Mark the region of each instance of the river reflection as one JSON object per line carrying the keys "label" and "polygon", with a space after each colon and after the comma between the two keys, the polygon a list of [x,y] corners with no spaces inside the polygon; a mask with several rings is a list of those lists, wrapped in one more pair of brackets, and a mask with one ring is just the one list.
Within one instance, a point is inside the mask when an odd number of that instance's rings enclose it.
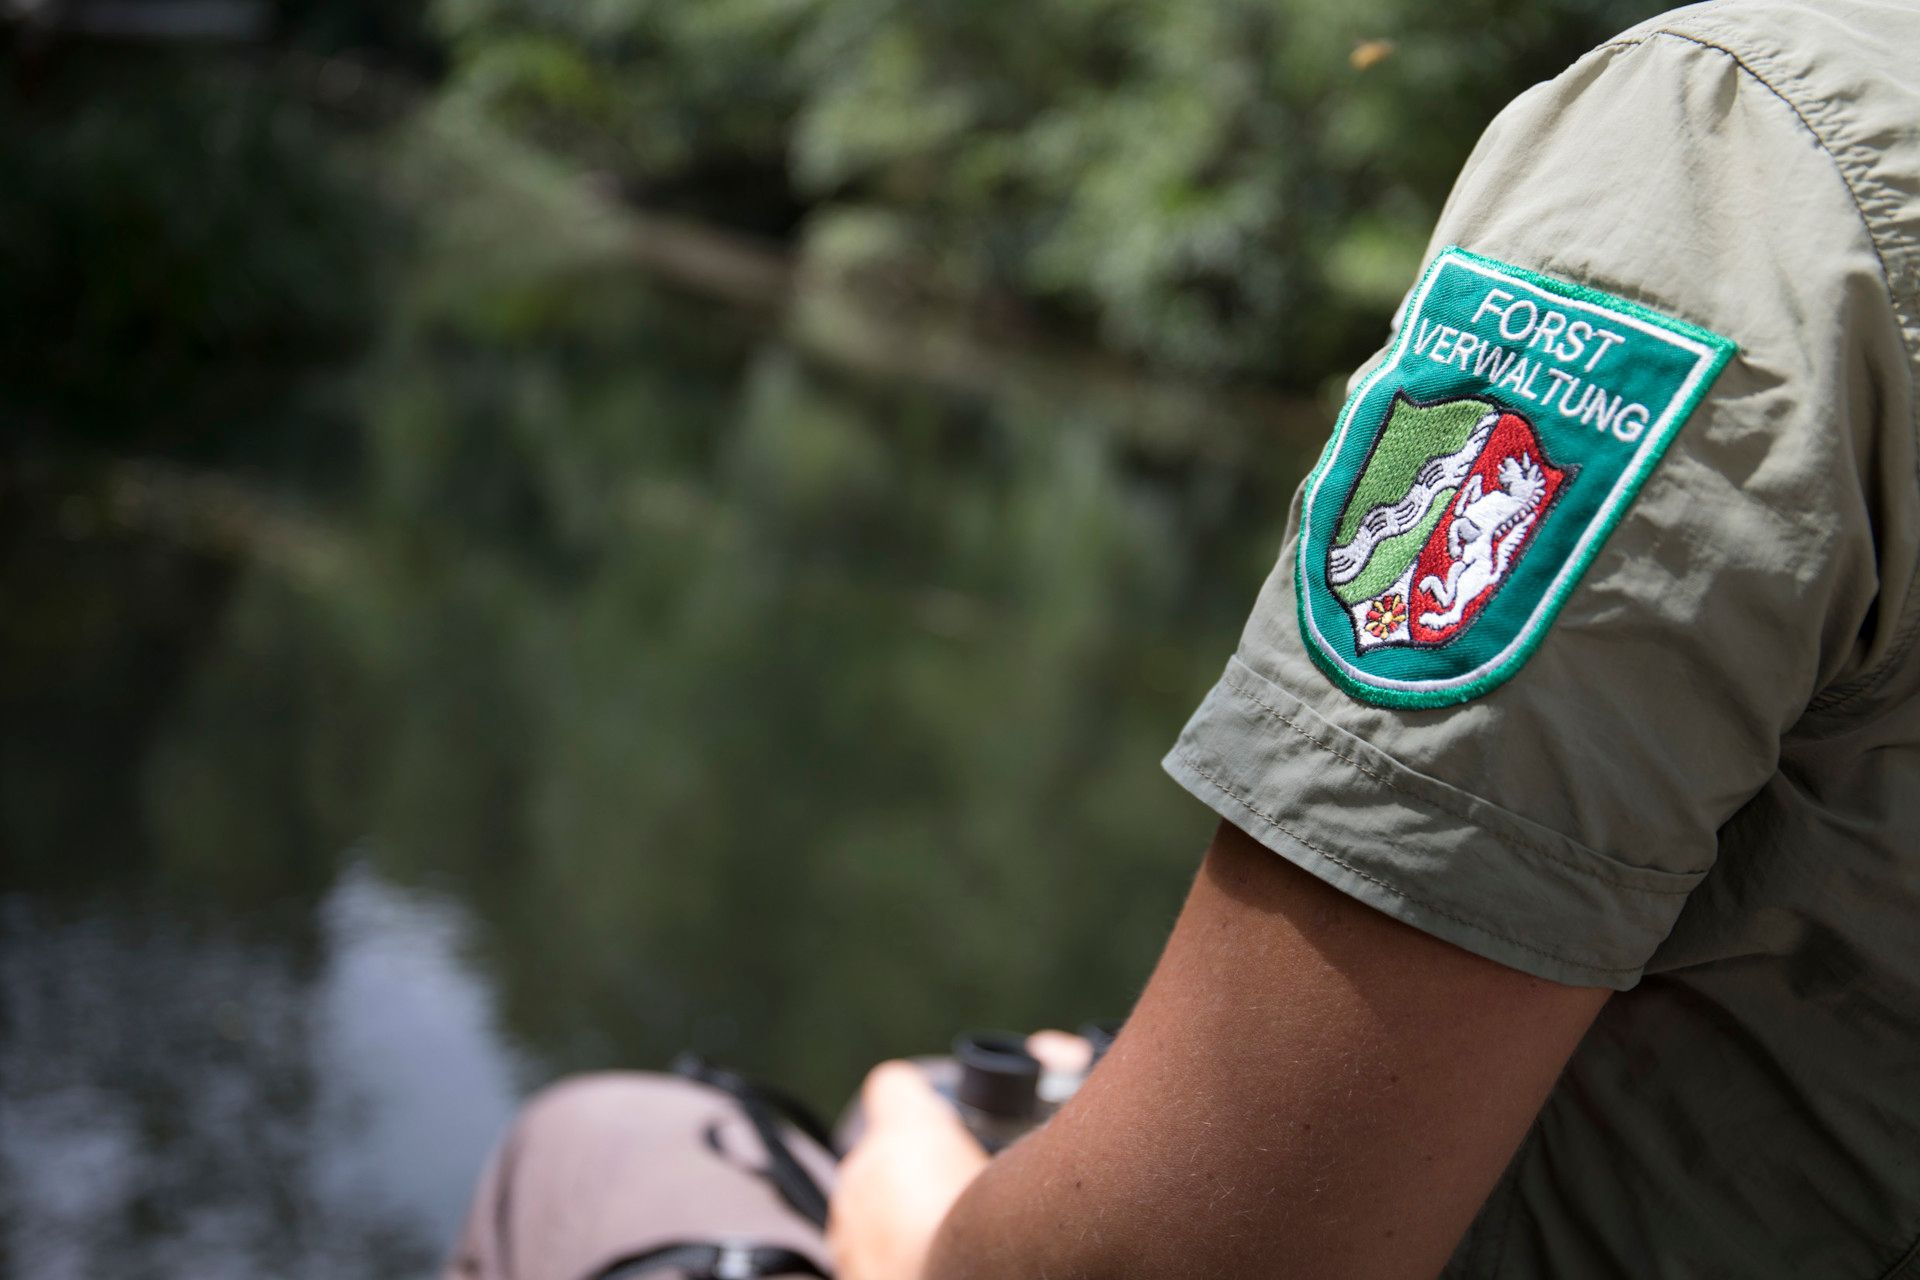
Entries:
{"label": "river reflection", "polygon": [[145,1275],[220,1277],[389,1275],[425,1271],[457,1225],[465,1185],[512,1108],[523,1072],[495,1029],[489,993],[463,960],[468,926],[459,906],[435,895],[399,888],[354,863],[319,902],[312,937],[255,936],[147,903],[69,912],[14,895],[1,906],[0,997],[6,1004],[8,1034],[0,1051],[0,1204],[5,1204],[7,1274],[53,1280]]}
{"label": "river reflection", "polygon": [[633,273],[606,267],[471,322],[406,325],[347,382],[291,388],[281,417],[250,417],[179,447],[94,453],[36,445],[0,458],[0,929],[0,1272],[27,1277],[391,1276],[429,1269],[516,1094],[568,1069],[657,1066],[689,1046],[835,1107],[878,1057],[936,1049],[962,1026],[1039,1026],[1123,1013],[1159,948],[1210,822],[1156,763],[1229,651],[1312,445],[1258,419],[1225,430],[1219,405],[1080,387],[1072,375],[939,387],[834,363],[785,331],[653,292]]}

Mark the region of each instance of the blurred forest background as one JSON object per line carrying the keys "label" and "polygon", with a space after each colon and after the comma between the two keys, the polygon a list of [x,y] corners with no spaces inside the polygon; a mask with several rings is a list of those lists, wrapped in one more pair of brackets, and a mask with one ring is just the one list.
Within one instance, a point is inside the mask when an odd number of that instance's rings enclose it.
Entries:
{"label": "blurred forest background", "polygon": [[1382,342],[1453,174],[1501,104],[1658,6],[1614,0],[448,0],[0,0],[0,1227],[0,1273],[23,1277],[423,1275],[515,1094],[567,1068],[655,1065],[689,1045],[835,1106],[877,1057],[936,1049],[965,1025],[1033,1026],[1124,1013],[1163,937],[1210,824],[1156,762],[1225,659],[1351,368]]}

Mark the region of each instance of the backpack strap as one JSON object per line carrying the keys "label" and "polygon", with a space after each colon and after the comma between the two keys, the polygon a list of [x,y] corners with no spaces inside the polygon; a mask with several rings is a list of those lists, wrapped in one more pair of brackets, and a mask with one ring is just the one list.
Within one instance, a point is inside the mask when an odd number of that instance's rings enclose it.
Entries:
{"label": "backpack strap", "polygon": [[683,1053],[674,1060],[669,1069],[675,1074],[726,1092],[738,1101],[768,1154],[767,1177],[787,1205],[817,1228],[825,1229],[828,1213],[828,1195],[793,1154],[781,1129],[782,1119],[800,1130],[835,1158],[839,1157],[825,1126],[805,1106],[789,1096],[751,1082],[736,1073],[719,1068],[695,1053]]}
{"label": "backpack strap", "polygon": [[729,1243],[682,1242],[663,1245],[647,1251],[619,1258],[594,1273],[588,1280],[627,1280],[675,1269],[691,1280],[759,1280],[763,1277],[788,1276],[817,1277],[830,1280],[829,1274],[805,1255],[784,1247]]}

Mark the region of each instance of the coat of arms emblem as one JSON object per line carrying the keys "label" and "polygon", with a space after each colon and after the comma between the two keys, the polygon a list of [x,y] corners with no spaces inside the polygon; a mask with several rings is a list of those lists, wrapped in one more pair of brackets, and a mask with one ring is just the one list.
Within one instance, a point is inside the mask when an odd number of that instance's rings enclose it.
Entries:
{"label": "coat of arms emblem", "polygon": [[1370,454],[1347,499],[1326,558],[1327,584],[1349,613],[1357,652],[1389,646],[1437,647],[1449,644],[1469,628],[1519,563],[1574,467],[1554,465],[1528,418],[1480,397],[1461,397],[1424,406],[1401,394],[1393,399]]}
{"label": "coat of arms emblem", "polygon": [[1626,299],[1449,246],[1436,257],[1404,303],[1389,350],[1357,380],[1322,457],[1303,487],[1292,571],[1300,635],[1313,661],[1343,691],[1370,704],[1418,710],[1451,706],[1487,693],[1514,675],[1543,642],[1546,632],[1735,347],[1724,337]]}

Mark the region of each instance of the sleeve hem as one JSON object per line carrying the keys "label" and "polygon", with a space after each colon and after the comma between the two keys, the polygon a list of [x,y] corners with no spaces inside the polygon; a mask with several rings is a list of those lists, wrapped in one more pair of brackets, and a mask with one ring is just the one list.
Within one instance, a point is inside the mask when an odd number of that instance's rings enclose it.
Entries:
{"label": "sleeve hem", "polygon": [[1632,987],[1702,873],[1678,873],[1621,863],[1479,799],[1421,775],[1316,716],[1309,708],[1235,659],[1162,763],[1167,772],[1216,812],[1289,861],[1387,915],[1502,964],[1557,983],[1625,989]]}

